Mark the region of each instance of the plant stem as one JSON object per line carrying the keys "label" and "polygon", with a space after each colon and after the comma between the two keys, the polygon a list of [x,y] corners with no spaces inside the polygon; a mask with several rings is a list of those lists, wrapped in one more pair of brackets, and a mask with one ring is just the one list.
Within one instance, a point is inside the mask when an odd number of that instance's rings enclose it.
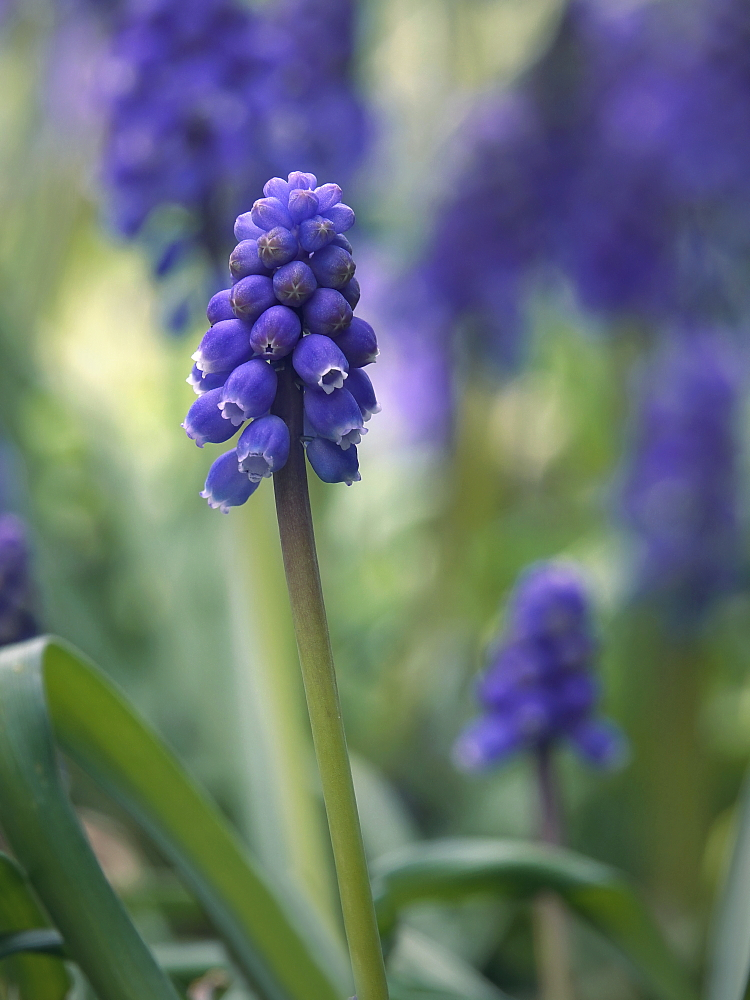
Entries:
{"label": "plant stem", "polygon": [[[534,921],[540,991],[540,1000],[573,1000],[566,911],[560,898],[552,892],[539,893],[534,902]],[[546,843],[559,846],[563,841],[562,820],[558,784],[555,776],[552,746],[548,744],[539,748],[536,754],[537,779],[540,803],[540,839]]]}
{"label": "plant stem", "polygon": [[279,385],[273,412],[284,419],[290,429],[291,443],[289,458],[283,469],[273,475],[281,544],[302,673],[331,839],[343,916],[358,1000],[389,1000],[386,978],[352,780],[320,580],[309,499],[304,451],[301,441],[303,428],[302,395],[295,383],[293,368],[288,364],[279,374]]}

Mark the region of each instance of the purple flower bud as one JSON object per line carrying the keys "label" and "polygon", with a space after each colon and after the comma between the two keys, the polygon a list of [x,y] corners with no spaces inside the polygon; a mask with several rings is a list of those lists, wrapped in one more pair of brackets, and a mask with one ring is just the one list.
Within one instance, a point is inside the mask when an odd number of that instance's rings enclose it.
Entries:
{"label": "purple flower bud", "polygon": [[231,291],[231,302],[235,315],[242,320],[252,323],[267,309],[274,305],[276,301],[272,281],[270,277],[259,275],[251,275],[236,282]]}
{"label": "purple flower bud", "polygon": [[593,719],[582,722],[578,727],[568,734],[568,738],[579,754],[594,767],[609,769],[621,767],[627,760],[629,752],[627,742],[621,730],[606,719]]}
{"label": "purple flower bud", "polygon": [[314,192],[308,189],[297,188],[290,192],[288,208],[292,220],[296,223],[300,223],[305,220],[309,219],[318,214],[318,199]]}
{"label": "purple flower bud", "polygon": [[300,307],[308,300],[317,288],[317,282],[311,269],[305,262],[297,260],[280,267],[273,275],[273,289],[279,302],[292,308]]}
{"label": "purple flower bud", "polygon": [[352,321],[353,314],[351,307],[341,293],[333,289],[327,288],[318,288],[304,306],[303,311],[303,317],[306,329],[310,332],[330,336],[335,336],[343,331]]}
{"label": "purple flower bud", "polygon": [[278,226],[291,230],[294,226],[285,204],[276,197],[267,197],[256,201],[251,210],[251,220],[263,230],[268,231]]}
{"label": "purple flower bud", "polygon": [[245,473],[240,471],[237,455],[237,450],[233,449],[219,457],[212,465],[209,471],[204,488],[200,495],[208,501],[210,507],[217,508],[223,513],[228,513],[230,507],[243,505],[257,488],[259,483],[250,481]]}
{"label": "purple flower bud", "polygon": [[353,309],[355,309],[360,299],[360,286],[356,277],[350,280],[345,286],[339,289],[341,293]]}
{"label": "purple flower bud", "polygon": [[225,442],[236,433],[237,427],[227,420],[223,419],[219,406],[224,388],[219,387],[203,394],[192,404],[182,425],[188,436],[196,442],[197,446],[202,448],[206,442],[216,444]]}
{"label": "purple flower bud", "polygon": [[306,252],[312,252],[320,250],[334,239],[336,235],[335,224],[330,220],[318,215],[299,223],[299,244]]}
{"label": "purple flower bud", "polygon": [[342,191],[339,185],[334,183],[327,183],[315,189],[315,193],[318,198],[319,206],[319,210],[322,214],[341,201],[342,195]]}
{"label": "purple flower bud", "polygon": [[246,212],[237,217],[234,226],[234,232],[235,238],[239,241],[244,241],[258,238],[265,231],[259,227],[252,221],[251,212]]}
{"label": "purple flower bud", "polygon": [[368,421],[372,415],[380,412],[381,408],[377,401],[372,384],[367,374],[360,368],[352,368],[349,372],[346,385],[348,390],[353,395],[359,406],[364,420]]}
{"label": "purple flower bud", "polygon": [[343,352],[352,368],[358,368],[363,367],[375,361],[379,354],[376,337],[371,325],[358,317],[354,317],[349,327],[342,334],[337,337],[337,343]]}
{"label": "purple flower bud", "polygon": [[287,425],[279,416],[267,415],[253,421],[243,432],[238,441],[237,452],[241,471],[245,473],[252,482],[258,482],[278,471],[285,465],[288,458],[290,446],[290,435]]}
{"label": "purple flower bud", "polygon": [[271,366],[262,360],[255,359],[238,366],[231,374],[223,387],[219,408],[224,418],[230,421],[233,425],[238,426],[246,420],[260,416],[269,410],[276,394],[277,386],[277,374]]}
{"label": "purple flower bud", "polygon": [[286,264],[297,256],[299,249],[297,241],[293,234],[287,229],[277,226],[259,238],[257,242],[259,256],[264,265],[270,269]]}
{"label": "purple flower bud", "polygon": [[248,239],[239,243],[232,252],[229,259],[229,270],[235,282],[249,275],[269,275],[269,270],[261,259],[257,239]]}
{"label": "purple flower bud", "polygon": [[256,355],[269,360],[276,360],[290,353],[299,339],[301,332],[301,324],[298,315],[286,306],[274,305],[265,311],[254,324],[250,336],[250,342]]}
{"label": "purple flower bud", "polygon": [[225,289],[216,293],[210,300],[206,310],[206,314],[209,322],[212,326],[218,322],[235,318],[230,299],[231,289]]}
{"label": "purple flower bud", "polygon": [[205,373],[221,372],[230,370],[250,359],[252,352],[250,344],[250,326],[239,319],[219,321],[203,337],[198,349],[192,356],[199,370]]}
{"label": "purple flower bud", "polygon": [[318,334],[309,334],[301,339],[295,348],[292,361],[296,372],[307,385],[320,387],[325,393],[330,394],[334,390],[342,387],[347,376],[349,366],[344,356],[332,339]]}
{"label": "purple flower bud", "polygon": [[357,448],[353,445],[344,450],[326,438],[320,437],[314,437],[304,442],[308,461],[317,475],[323,482],[331,484],[343,482],[349,485],[360,480],[357,452]]}
{"label": "purple flower bud", "polygon": [[453,761],[460,770],[475,771],[500,762],[509,757],[521,747],[522,735],[512,719],[502,716],[489,714],[478,718],[469,724],[456,742],[453,752]]}
{"label": "purple flower bud", "polygon": [[275,177],[267,181],[263,188],[263,193],[266,198],[276,198],[283,204],[287,204],[290,191],[290,186],[287,181],[279,177]]}
{"label": "purple flower bud", "polygon": [[315,175],[311,173],[307,173],[299,171],[293,171],[288,176],[288,181],[290,189],[314,189],[317,185],[317,179]]}
{"label": "purple flower bud", "polygon": [[343,233],[349,230],[355,224],[355,214],[351,208],[344,204],[337,204],[321,213],[333,222],[337,234]]}
{"label": "purple flower bud", "polygon": [[329,439],[344,450],[359,443],[362,437],[367,431],[363,425],[362,414],[353,395],[344,388],[334,389],[330,394],[319,388],[306,387],[304,398],[304,412],[313,430],[320,436]]}
{"label": "purple flower bud", "polygon": [[328,245],[313,255],[310,259],[309,263],[319,286],[340,289],[348,283],[354,275],[356,266],[352,257],[346,250],[336,246]]}
{"label": "purple flower bud", "polygon": [[196,395],[200,395],[217,388],[223,386],[226,380],[231,373],[230,370],[211,373],[203,373],[195,364],[185,382],[192,386]]}
{"label": "purple flower bud", "polygon": [[353,254],[353,247],[347,238],[342,234],[337,234],[335,238],[332,240],[330,245],[337,246],[345,250],[350,254]]}

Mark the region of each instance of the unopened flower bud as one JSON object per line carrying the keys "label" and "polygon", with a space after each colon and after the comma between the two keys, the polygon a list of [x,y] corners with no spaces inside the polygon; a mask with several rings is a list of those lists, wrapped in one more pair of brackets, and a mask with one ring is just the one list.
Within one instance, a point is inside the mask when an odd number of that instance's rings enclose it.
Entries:
{"label": "unopened flower bud", "polygon": [[306,328],[309,332],[333,337],[339,335],[352,321],[352,308],[338,290],[327,288],[318,288],[303,307],[303,317]]}
{"label": "unopened flower bud", "polygon": [[315,193],[318,199],[319,205],[319,210],[321,213],[326,212],[332,207],[340,202],[342,197],[342,191],[339,185],[334,183],[327,183],[315,189]]}
{"label": "unopened flower bud", "polygon": [[378,355],[377,339],[371,325],[358,317],[354,317],[350,325],[343,333],[338,336],[336,341],[349,362],[350,367],[355,368],[363,367],[375,361]]}
{"label": "unopened flower bud", "polygon": [[299,244],[306,252],[313,252],[321,249],[333,240],[336,235],[336,229],[334,223],[329,219],[318,215],[299,223]]}
{"label": "unopened flower bud", "polygon": [[278,301],[284,305],[294,308],[302,306],[311,296],[317,288],[317,282],[311,269],[305,262],[297,260],[280,267],[273,275],[273,290]]}
{"label": "unopened flower bud", "polygon": [[290,196],[293,189],[314,189],[317,185],[317,177],[313,174],[300,171],[293,171],[288,176],[288,182],[290,190]]}
{"label": "unopened flower bud", "polygon": [[339,203],[320,213],[333,222],[337,234],[347,232],[355,223],[355,214],[349,206]]}
{"label": "unopened flower bud", "polygon": [[237,217],[234,227],[234,232],[235,238],[239,241],[243,241],[252,239],[256,239],[265,231],[259,227],[252,221],[251,212],[246,212]]}
{"label": "unopened flower bud", "polygon": [[293,223],[285,204],[276,197],[267,197],[256,201],[251,210],[251,220],[259,227],[267,232],[278,226],[291,230],[293,227]]}
{"label": "unopened flower bud", "polygon": [[318,199],[314,192],[308,189],[295,189],[290,192],[288,204],[289,213],[294,223],[300,223],[318,214]]}
{"label": "unopened flower bud", "polygon": [[353,309],[355,309],[360,299],[360,286],[356,277],[353,277],[346,285],[339,289],[341,293]]}
{"label": "unopened flower bud", "polygon": [[255,238],[239,242],[232,252],[229,259],[229,267],[233,280],[237,281],[249,275],[269,275],[269,269],[260,258],[258,242]]}
{"label": "unopened flower bud", "polygon": [[269,270],[285,264],[294,259],[300,250],[296,238],[288,229],[278,226],[258,238],[257,244],[259,256],[262,262]]}
{"label": "unopened flower bud", "polygon": [[230,299],[231,289],[225,289],[216,293],[210,300],[206,310],[206,314],[209,322],[212,326],[218,322],[235,318]]}
{"label": "unopened flower bud", "polygon": [[231,291],[231,302],[234,313],[237,317],[249,323],[254,323],[262,313],[276,303],[272,280],[270,277],[259,275],[251,275],[238,281]]}
{"label": "unopened flower bud", "polygon": [[350,253],[338,246],[328,245],[313,255],[310,259],[309,263],[319,286],[339,289],[348,284],[354,275],[356,267],[353,259]]}

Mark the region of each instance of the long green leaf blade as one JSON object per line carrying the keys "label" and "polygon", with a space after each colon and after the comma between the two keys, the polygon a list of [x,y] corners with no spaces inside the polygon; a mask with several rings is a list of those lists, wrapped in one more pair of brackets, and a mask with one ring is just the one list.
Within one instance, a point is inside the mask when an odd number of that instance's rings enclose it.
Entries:
{"label": "long green leaf blade", "polygon": [[739,803],[739,813],[735,843],[725,884],[715,916],[710,954],[707,1000],[742,1000],[746,995],[750,981],[750,779],[747,779]]}
{"label": "long green leaf blade", "polygon": [[[4,938],[45,928],[45,933],[52,933],[47,927],[47,921],[18,866],[6,855],[0,853],[0,937]],[[64,1000],[69,990],[70,981],[61,959],[50,956],[22,954],[12,958],[7,964],[19,987],[22,1000]],[[0,948],[0,956],[5,956]]]}
{"label": "long green leaf blade", "polygon": [[41,661],[46,644],[40,640],[0,650],[0,822],[29,879],[64,938],[69,953],[76,959],[101,1000],[177,1000],[177,993],[152,956],[105,877],[85,837],[61,783],[43,691]]}
{"label": "long green leaf blade", "polygon": [[35,658],[43,671],[48,705],[55,732],[64,749],[138,820],[194,892],[248,979],[267,1000],[333,1000],[345,993],[348,983],[341,953],[315,920],[303,921],[304,904],[301,898],[288,905],[272,890],[215,807],[191,781],[176,759],[103,674],[72,647],[58,640],[49,638],[25,645],[30,657]]}
{"label": "long green leaf blade", "polygon": [[682,969],[666,946],[658,929],[623,877],[614,869],[566,850],[533,843],[476,839],[456,839],[410,845],[379,860],[374,867],[376,905],[382,932],[390,932],[402,908],[418,900],[431,899],[453,900],[474,894],[489,893],[521,899],[530,898],[543,889],[553,890],[563,898],[571,909],[609,939],[632,964],[650,991],[663,1000],[691,1000],[695,995]]}

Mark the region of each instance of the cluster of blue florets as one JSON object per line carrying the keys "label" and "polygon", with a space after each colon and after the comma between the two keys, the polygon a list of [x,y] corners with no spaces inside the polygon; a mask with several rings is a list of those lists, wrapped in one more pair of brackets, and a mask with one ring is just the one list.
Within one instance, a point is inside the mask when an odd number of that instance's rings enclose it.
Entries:
{"label": "cluster of blue florets", "polygon": [[305,449],[315,473],[327,483],[359,481],[357,447],[369,417],[379,410],[373,387],[363,368],[379,355],[373,327],[352,313],[360,298],[351,246],[344,234],[355,223],[354,211],[341,202],[342,192],[337,183],[318,185],[316,175],[296,171],[286,179],[273,178],[264,185],[264,196],[235,221],[235,235],[239,242],[228,259],[233,285],[213,296],[206,311],[211,326],[193,356],[195,364],[188,380],[200,398],[192,405],[182,426],[198,446],[229,441],[248,420],[235,448],[221,456],[211,467],[202,496],[224,512],[246,501],[261,481],[285,466],[291,439],[285,421],[270,412],[277,392],[277,369],[291,362],[304,394]]}
{"label": "cluster of blue florets", "polygon": [[518,751],[542,749],[565,739],[593,765],[606,766],[616,762],[623,752],[623,738],[610,722],[593,717],[599,697],[599,685],[591,670],[596,649],[586,588],[575,566],[550,561],[532,566],[523,574],[511,597],[506,631],[491,650],[489,666],[478,682],[477,695],[484,712],[461,734],[454,751],[458,765],[471,771],[502,761]]}

